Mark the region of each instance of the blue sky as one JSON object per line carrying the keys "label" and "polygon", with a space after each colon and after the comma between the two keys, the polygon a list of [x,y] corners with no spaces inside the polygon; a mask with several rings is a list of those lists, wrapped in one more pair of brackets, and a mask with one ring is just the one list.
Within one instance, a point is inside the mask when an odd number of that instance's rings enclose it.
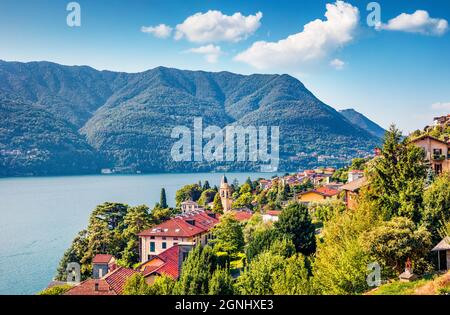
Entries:
{"label": "blue sky", "polygon": [[11,61],[25,61],[46,60],[69,65],[88,65],[98,69],[132,72],[143,71],[160,65],[184,69],[215,71],[223,70],[245,74],[256,73],[288,73],[300,79],[318,98],[337,109],[354,108],[385,127],[394,122],[406,133],[431,122],[433,116],[450,113],[450,32],[448,24],[450,20],[450,0],[413,0],[379,1],[381,9],[381,20],[377,27],[369,27],[366,21],[368,0],[327,1],[257,0],[238,1],[222,0],[147,1],[129,0],[79,0],[81,11],[81,27],[69,27],[66,22],[68,1],[56,0],[27,1],[0,0],[0,59]]}

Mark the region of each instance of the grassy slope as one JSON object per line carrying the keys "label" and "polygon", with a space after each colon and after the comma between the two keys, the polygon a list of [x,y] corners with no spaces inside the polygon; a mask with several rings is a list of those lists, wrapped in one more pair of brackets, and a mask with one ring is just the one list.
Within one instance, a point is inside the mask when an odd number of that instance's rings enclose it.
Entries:
{"label": "grassy slope", "polygon": [[427,276],[419,280],[411,282],[401,282],[397,280],[383,285],[376,289],[368,293],[368,295],[432,295],[441,294],[445,291],[446,292],[450,292],[450,272],[440,276]]}

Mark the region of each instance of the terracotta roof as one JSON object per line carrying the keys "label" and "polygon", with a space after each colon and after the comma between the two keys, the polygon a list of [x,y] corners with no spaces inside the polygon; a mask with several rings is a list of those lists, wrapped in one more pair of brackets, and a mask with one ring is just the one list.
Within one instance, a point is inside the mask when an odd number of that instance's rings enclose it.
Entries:
{"label": "terracotta roof", "polygon": [[[125,284],[127,279],[133,275],[139,272],[132,269],[120,267],[107,274],[104,278],[100,279],[89,279],[72,288],[64,294],[66,295],[121,295]],[[98,284],[98,287],[96,291],[96,284]]]}
{"label": "terracotta roof", "polygon": [[270,210],[265,213],[268,215],[275,216],[279,216],[282,212],[283,211],[275,210]]}
{"label": "terracotta roof", "polygon": [[[109,285],[104,279],[97,280],[93,279],[89,279],[82,282],[78,285],[68,290],[64,295],[117,295],[116,293]],[[96,291],[96,284],[98,284],[98,287]]]}
{"label": "terracotta roof", "polygon": [[328,197],[334,196],[338,194],[339,194],[339,190],[333,189],[326,187],[320,187],[314,190],[314,191],[325,196],[330,196]]}
{"label": "terracotta roof", "polygon": [[443,251],[450,250],[450,237],[447,236],[437,245],[431,250],[433,251]]}
{"label": "terracotta roof", "polygon": [[246,211],[233,211],[234,218],[238,221],[242,222],[244,221],[248,221],[253,215],[253,213]]}
{"label": "terracotta roof", "polygon": [[353,191],[357,191],[368,183],[365,177],[363,177],[358,179],[357,179],[341,187],[341,190],[345,190],[355,192]]}
{"label": "terracotta roof", "polygon": [[92,261],[92,263],[97,264],[108,264],[114,256],[107,254],[98,254],[96,255],[95,255]]}
{"label": "terracotta roof", "polygon": [[128,278],[137,273],[139,272],[132,269],[121,267],[119,267],[105,276],[102,280],[105,280],[112,289],[116,294],[121,295],[123,291],[124,286]]}
{"label": "terracotta roof", "polygon": [[156,273],[160,275],[165,274],[169,276],[174,279],[178,279],[180,271],[179,264],[179,245],[175,245],[170,248],[166,250],[158,255],[156,255],[149,260],[149,262],[156,259],[159,259],[163,262],[159,265],[145,267],[143,273],[145,277]]}
{"label": "terracotta roof", "polygon": [[448,145],[450,144],[445,141],[441,140],[435,137],[425,134],[423,135],[418,137],[411,140],[411,142],[415,142],[426,138],[429,138],[433,140],[444,144]]}
{"label": "terracotta roof", "polygon": [[[205,232],[209,230],[215,226],[219,221],[219,220],[208,215],[209,212],[203,211],[196,211],[191,213],[187,213],[183,215],[172,218],[152,228],[139,233],[139,236],[161,236],[168,237],[191,237]],[[193,221],[194,225],[190,223],[188,223]]]}

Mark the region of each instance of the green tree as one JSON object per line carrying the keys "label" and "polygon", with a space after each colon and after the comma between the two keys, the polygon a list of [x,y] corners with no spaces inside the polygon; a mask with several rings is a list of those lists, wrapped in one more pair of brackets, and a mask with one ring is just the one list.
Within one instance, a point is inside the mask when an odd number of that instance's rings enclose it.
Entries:
{"label": "green tree", "polygon": [[160,204],[161,208],[168,208],[166,194],[165,188],[163,188],[161,189],[160,200]]}
{"label": "green tree", "polygon": [[416,272],[419,267],[423,267],[425,259],[431,249],[431,234],[427,231],[425,227],[421,226],[417,228],[415,224],[411,219],[403,217],[396,217],[388,221],[383,223],[364,235],[364,244],[368,251],[372,256],[374,261],[378,261],[385,271],[387,268],[393,272],[387,275],[400,274],[404,269],[407,259],[410,258],[415,265]]}
{"label": "green tree", "polygon": [[253,182],[252,182],[250,177],[247,177],[245,184],[246,183],[251,188],[250,192],[251,191],[256,188],[255,187],[254,185],[253,187]]}
{"label": "green tree", "polygon": [[262,253],[252,260],[238,279],[236,285],[236,291],[241,294],[246,295],[270,295],[274,294],[273,287],[275,280],[273,274],[278,271],[283,271],[284,267],[284,258],[268,251]]}
{"label": "green tree", "polygon": [[[88,244],[87,235],[87,230],[81,230],[78,234],[73,240],[71,245],[65,252],[63,256],[60,261],[57,271],[56,280],[63,281],[67,281],[67,267],[69,263],[74,262],[81,262],[82,259],[87,251]],[[90,274],[82,274],[82,279],[85,280]]]}
{"label": "green tree", "polygon": [[214,201],[216,194],[218,194],[215,190],[211,189],[208,189],[203,191],[198,201],[198,204],[202,206],[205,206]]}
{"label": "green tree", "polygon": [[362,158],[356,158],[352,160],[352,163],[350,167],[350,170],[364,170],[368,161],[368,159]]}
{"label": "green tree", "polygon": [[342,214],[346,209],[345,204],[340,200],[333,200],[323,203],[311,203],[309,206],[309,211],[313,219],[312,221],[325,223],[332,219],[334,216]]}
{"label": "green tree", "polygon": [[233,203],[233,208],[241,208],[246,207],[250,208],[252,207],[253,195],[249,192],[248,192],[239,196]]}
{"label": "green tree", "polygon": [[158,205],[156,205],[155,208],[153,208],[151,212],[151,216],[153,223],[153,224],[157,225],[160,224],[165,221],[169,220],[174,213],[172,209],[166,208],[162,208]]}
{"label": "green tree", "polygon": [[153,295],[173,295],[173,290],[175,285],[175,281],[169,276],[163,274],[160,276],[158,276],[150,287],[150,294]]}
{"label": "green tree", "polygon": [[234,217],[232,213],[227,213],[220,218],[220,222],[216,225],[213,231],[213,234],[215,237],[213,242],[215,251],[228,253],[230,256],[242,251],[244,246],[244,240],[242,228],[240,223]]}
{"label": "green tree", "polygon": [[91,275],[92,271],[92,259],[97,254],[111,254],[120,260],[127,245],[127,241],[123,234],[126,227],[124,220],[128,210],[128,206],[120,203],[107,203],[96,206],[90,217],[87,229],[79,234],[72,244],[71,248],[68,249],[62,259],[58,271],[57,278],[62,279],[66,278],[65,271],[68,262],[77,262],[81,264],[81,274],[83,280]]}
{"label": "green tree", "polygon": [[253,237],[257,232],[265,230],[270,228],[270,223],[265,223],[261,214],[259,213],[255,213],[246,223],[244,229],[243,227],[244,240],[245,244],[246,244],[250,243],[253,239]]}
{"label": "green tree", "polygon": [[131,207],[125,217],[124,220],[126,227],[123,232],[123,236],[127,242],[126,248],[124,250],[120,261],[123,266],[130,267],[139,262],[139,241],[138,234],[146,229],[150,228],[152,225],[152,219],[147,206],[141,205],[142,206]]}
{"label": "green tree", "polygon": [[213,207],[212,211],[216,213],[221,214],[223,213],[223,206],[221,200],[220,194],[218,193],[217,193],[214,198],[213,203]]}
{"label": "green tree", "polygon": [[285,238],[276,238],[272,243],[270,246],[269,251],[274,254],[277,255],[287,258],[288,258],[296,254],[296,249],[291,239]]}
{"label": "green tree", "polygon": [[208,180],[207,179],[204,183],[203,187],[203,191],[211,189],[211,187]]}
{"label": "green tree", "polygon": [[309,255],[314,253],[316,249],[315,227],[312,223],[307,207],[298,203],[290,203],[282,212],[277,222],[275,222],[274,226],[277,232],[285,237],[290,238],[294,244],[297,251],[305,255]]}
{"label": "green tree", "polygon": [[179,207],[182,202],[190,200],[195,201],[196,201],[200,198],[202,191],[202,187],[197,184],[190,184],[192,185],[187,185],[183,187],[176,192],[176,198],[175,196],[177,207]]}
{"label": "green tree", "polygon": [[449,174],[443,174],[437,178],[429,188],[424,192],[424,209],[423,222],[432,234],[432,239],[433,243],[440,241],[441,236],[439,232],[442,228],[444,223],[450,220],[450,178]]}
{"label": "green tree", "polygon": [[450,236],[450,220],[446,222],[442,222],[441,225],[442,226],[439,232],[440,237],[444,238]]}
{"label": "green tree", "polygon": [[252,259],[264,251],[268,251],[272,245],[276,240],[281,237],[277,234],[277,231],[272,228],[268,229],[263,229],[255,232],[252,238],[245,248],[245,253],[248,261],[254,260]]}
{"label": "green tree", "polygon": [[312,293],[312,287],[309,262],[307,260],[302,254],[298,254],[289,258],[285,261],[283,269],[277,270],[273,273],[273,293],[276,295],[307,295]]}
{"label": "green tree", "polygon": [[402,141],[402,136],[399,130],[395,126],[391,126],[388,132],[386,133],[381,155],[374,159],[367,169],[368,178],[370,183],[370,187],[367,196],[373,203],[373,207],[379,210],[384,219],[388,220],[393,216],[403,216],[411,218],[416,223],[421,220],[423,194],[428,165],[425,161],[425,154],[423,149],[409,142],[407,138]]}
{"label": "green tree", "polygon": [[361,240],[361,235],[376,226],[379,218],[368,203],[361,203],[358,208],[353,211],[346,211],[342,215],[334,217],[325,224],[322,234],[323,238],[322,242],[319,242],[313,265],[313,281],[314,293],[321,294],[335,294],[339,295],[364,293],[369,287],[366,280],[368,273],[368,264],[372,261]]}
{"label": "green tree", "polygon": [[140,273],[135,273],[126,280],[123,290],[123,295],[151,295],[151,291],[150,287],[146,282],[144,276]]}
{"label": "green tree", "polygon": [[233,279],[230,274],[229,270],[226,268],[217,268],[214,272],[209,282],[209,295],[221,296],[232,295],[234,294]]}
{"label": "green tree", "polygon": [[182,266],[182,271],[179,279],[176,283],[173,291],[175,295],[204,295],[209,293],[209,281],[211,274],[214,270],[216,265],[215,257],[212,248],[209,246],[202,247],[197,245],[189,254]]}

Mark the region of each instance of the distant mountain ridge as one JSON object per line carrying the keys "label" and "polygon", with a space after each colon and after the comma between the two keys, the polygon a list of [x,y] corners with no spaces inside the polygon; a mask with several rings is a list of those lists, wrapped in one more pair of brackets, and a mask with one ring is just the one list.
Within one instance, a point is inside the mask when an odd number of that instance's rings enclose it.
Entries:
{"label": "distant mountain ridge", "polygon": [[[7,118],[0,121],[0,176],[33,175],[50,175],[84,173],[97,173],[102,168],[113,168],[134,172],[244,171],[257,170],[259,166],[248,162],[189,162],[177,163],[172,160],[170,150],[176,140],[169,137],[174,126],[186,126],[192,129],[194,117],[202,117],[204,126],[215,125],[222,128],[230,124],[280,127],[280,170],[295,170],[322,165],[339,165],[354,157],[371,153],[373,147],[379,144],[379,139],[350,121],[331,107],[318,100],[299,80],[287,75],[241,75],[228,72],[213,73],[201,71],[189,71],[160,67],[140,73],[131,74],[97,70],[84,66],[64,66],[48,62],[37,62],[25,63],[0,61],[0,114]],[[44,144],[40,139],[47,132],[52,132]],[[25,152],[39,152],[39,160]],[[25,130],[19,126],[27,122],[31,126]]]}
{"label": "distant mountain ridge", "polygon": [[352,123],[357,126],[365,130],[371,134],[379,138],[383,138],[386,131],[386,130],[362,114],[353,109],[346,109],[344,110],[340,110],[339,112]]}

